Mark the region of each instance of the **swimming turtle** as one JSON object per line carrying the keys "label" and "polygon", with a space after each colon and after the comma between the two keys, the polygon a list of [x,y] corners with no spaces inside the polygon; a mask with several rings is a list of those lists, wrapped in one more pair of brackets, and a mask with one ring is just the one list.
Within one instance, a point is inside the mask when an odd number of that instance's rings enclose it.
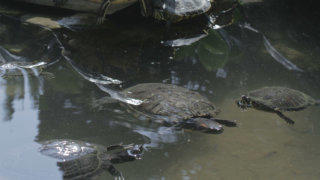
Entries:
{"label": "swimming turtle", "polygon": [[[108,171],[112,175],[117,178],[122,178],[121,173],[112,165],[114,164],[132,161],[137,159],[141,159],[143,149],[141,145],[121,145],[123,144],[116,145],[104,146],[81,141],[66,139],[62,140],[51,140],[43,142],[39,150],[42,154],[61,160],[57,162],[57,165],[63,173],[63,177],[69,179],[86,179],[100,174],[104,171]],[[118,151],[111,153],[109,152],[118,149]]]}
{"label": "swimming turtle", "polygon": [[224,130],[221,124],[231,127],[237,126],[235,121],[218,119],[214,117],[220,112],[214,104],[205,97],[201,95],[197,92],[186,89],[186,88],[175,85],[159,83],[142,83],[129,88],[125,89],[117,94],[113,92],[107,91],[110,95],[126,103],[124,103],[129,109],[141,116],[154,121],[159,122],[167,126],[173,126],[179,128],[185,128],[194,129],[209,133],[220,133]]}
{"label": "swimming turtle", "polygon": [[206,13],[207,12],[212,8],[213,0],[139,0],[140,2],[142,13],[143,15],[148,17],[149,16],[159,20],[163,20],[172,22],[176,22],[202,14]]}
{"label": "swimming turtle", "polygon": [[246,95],[242,95],[241,99],[236,101],[236,103],[239,107],[243,109],[251,107],[257,109],[276,113],[289,124],[294,124],[293,120],[283,114],[282,112],[287,111],[298,111],[304,109],[309,106],[314,105],[319,105],[320,101],[318,101],[306,94],[297,90],[292,89],[284,87],[266,87],[251,91]]}

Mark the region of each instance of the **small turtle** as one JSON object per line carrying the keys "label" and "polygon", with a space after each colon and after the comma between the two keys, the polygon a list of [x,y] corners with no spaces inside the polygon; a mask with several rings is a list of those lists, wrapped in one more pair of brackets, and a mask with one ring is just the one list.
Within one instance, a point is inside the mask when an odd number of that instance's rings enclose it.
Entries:
{"label": "small turtle", "polygon": [[[141,145],[111,145],[107,147],[101,145],[93,144],[87,142],[71,140],[51,140],[42,143],[42,145],[39,149],[40,152],[45,155],[61,160],[62,161],[57,162],[57,166],[63,171],[63,177],[67,179],[86,179],[100,174],[106,170],[112,175],[116,178],[122,178],[121,173],[114,168],[113,164],[120,163],[141,159],[143,149]],[[120,149],[122,150],[112,153],[108,152],[116,149]]]}
{"label": "small turtle", "polygon": [[207,12],[212,8],[213,0],[139,0],[140,2],[142,13],[143,15],[149,17],[147,16],[153,17],[159,20],[169,21],[172,22],[176,22],[199,15],[203,14]]}
{"label": "small turtle", "polygon": [[294,121],[288,117],[287,117],[281,112],[286,111],[298,111],[304,109],[309,106],[316,105],[320,104],[320,101],[317,101],[308,95],[300,91],[284,87],[265,87],[260,89],[254,90],[248,93],[248,95],[242,95],[241,99],[236,101],[236,103],[240,108],[244,109],[250,107],[257,109],[276,113],[289,124],[294,124]]}
{"label": "small turtle", "polygon": [[[116,96],[114,92],[106,91],[115,98],[122,99],[126,106],[143,117],[147,117],[149,119],[154,120],[168,126],[174,126],[180,128],[185,128],[194,129],[210,133],[220,133],[224,130],[221,124],[231,127],[236,126],[236,122],[232,121],[219,119],[215,117],[220,111],[205,97],[194,91],[175,85],[158,83],[142,83],[119,92]],[[111,100],[107,98],[109,104]],[[101,103],[95,103],[100,105]]]}

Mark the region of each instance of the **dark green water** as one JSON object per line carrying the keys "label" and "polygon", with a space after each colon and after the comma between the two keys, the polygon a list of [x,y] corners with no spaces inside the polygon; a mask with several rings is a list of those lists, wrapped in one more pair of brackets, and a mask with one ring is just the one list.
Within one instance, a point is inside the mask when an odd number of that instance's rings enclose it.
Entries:
{"label": "dark green water", "polygon": [[[268,3],[245,6],[245,19],[219,30],[207,29],[208,34],[204,35],[201,23],[195,22],[171,26],[170,28],[136,16],[128,18],[120,15],[110,19],[104,27],[74,31],[66,29],[51,31],[29,24],[23,24],[5,16],[0,16],[0,63],[19,61],[35,63],[46,62],[49,66],[44,70],[53,75],[4,77],[0,78],[0,180],[13,179],[61,179],[62,175],[56,164],[57,160],[38,153],[42,141],[57,139],[71,139],[106,145],[121,143],[127,144],[131,143],[144,144],[146,150],[141,160],[115,165],[126,179],[320,179],[320,142],[320,108],[314,106],[302,111],[285,113],[296,121],[295,125],[290,126],[274,114],[255,110],[241,111],[233,102],[247,91],[266,86],[283,86],[303,91],[316,99],[320,98],[320,86],[319,39],[318,28],[309,23],[315,22],[310,16],[306,16],[290,6],[280,5],[273,9],[272,1]],[[93,105],[96,100],[109,95],[97,87],[93,82],[99,80],[107,81],[105,76],[120,80],[122,84],[104,85],[114,90],[125,88],[143,82],[161,82],[179,85],[198,92],[207,97],[222,110],[218,117],[237,120],[239,126],[235,128],[226,128],[222,134],[216,135],[187,130],[178,131],[157,124],[144,121],[127,112],[126,108],[116,103],[106,104],[99,109]],[[108,173],[103,173],[98,179],[113,179]],[[63,48],[67,51],[64,57],[60,53]]]}

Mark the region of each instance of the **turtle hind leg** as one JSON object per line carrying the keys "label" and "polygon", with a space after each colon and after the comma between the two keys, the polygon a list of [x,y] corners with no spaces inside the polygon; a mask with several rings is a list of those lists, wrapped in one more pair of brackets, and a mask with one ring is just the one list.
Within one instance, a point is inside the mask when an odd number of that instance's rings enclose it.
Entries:
{"label": "turtle hind leg", "polygon": [[288,124],[293,125],[295,122],[291,119],[283,114],[283,113],[279,111],[275,111],[276,114],[287,122]]}
{"label": "turtle hind leg", "polygon": [[220,124],[224,125],[228,127],[236,127],[237,125],[236,121],[232,120],[226,120],[213,118],[212,120],[213,120],[219,123]]}
{"label": "turtle hind leg", "polygon": [[319,99],[315,101],[315,105],[318,106],[320,106],[320,99]]}

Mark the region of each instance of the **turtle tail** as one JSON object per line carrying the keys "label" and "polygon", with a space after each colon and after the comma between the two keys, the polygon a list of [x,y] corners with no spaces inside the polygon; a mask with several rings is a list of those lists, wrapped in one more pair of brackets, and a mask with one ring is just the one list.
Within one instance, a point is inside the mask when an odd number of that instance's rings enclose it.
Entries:
{"label": "turtle tail", "polygon": [[319,99],[315,101],[315,105],[320,106],[320,99]]}

